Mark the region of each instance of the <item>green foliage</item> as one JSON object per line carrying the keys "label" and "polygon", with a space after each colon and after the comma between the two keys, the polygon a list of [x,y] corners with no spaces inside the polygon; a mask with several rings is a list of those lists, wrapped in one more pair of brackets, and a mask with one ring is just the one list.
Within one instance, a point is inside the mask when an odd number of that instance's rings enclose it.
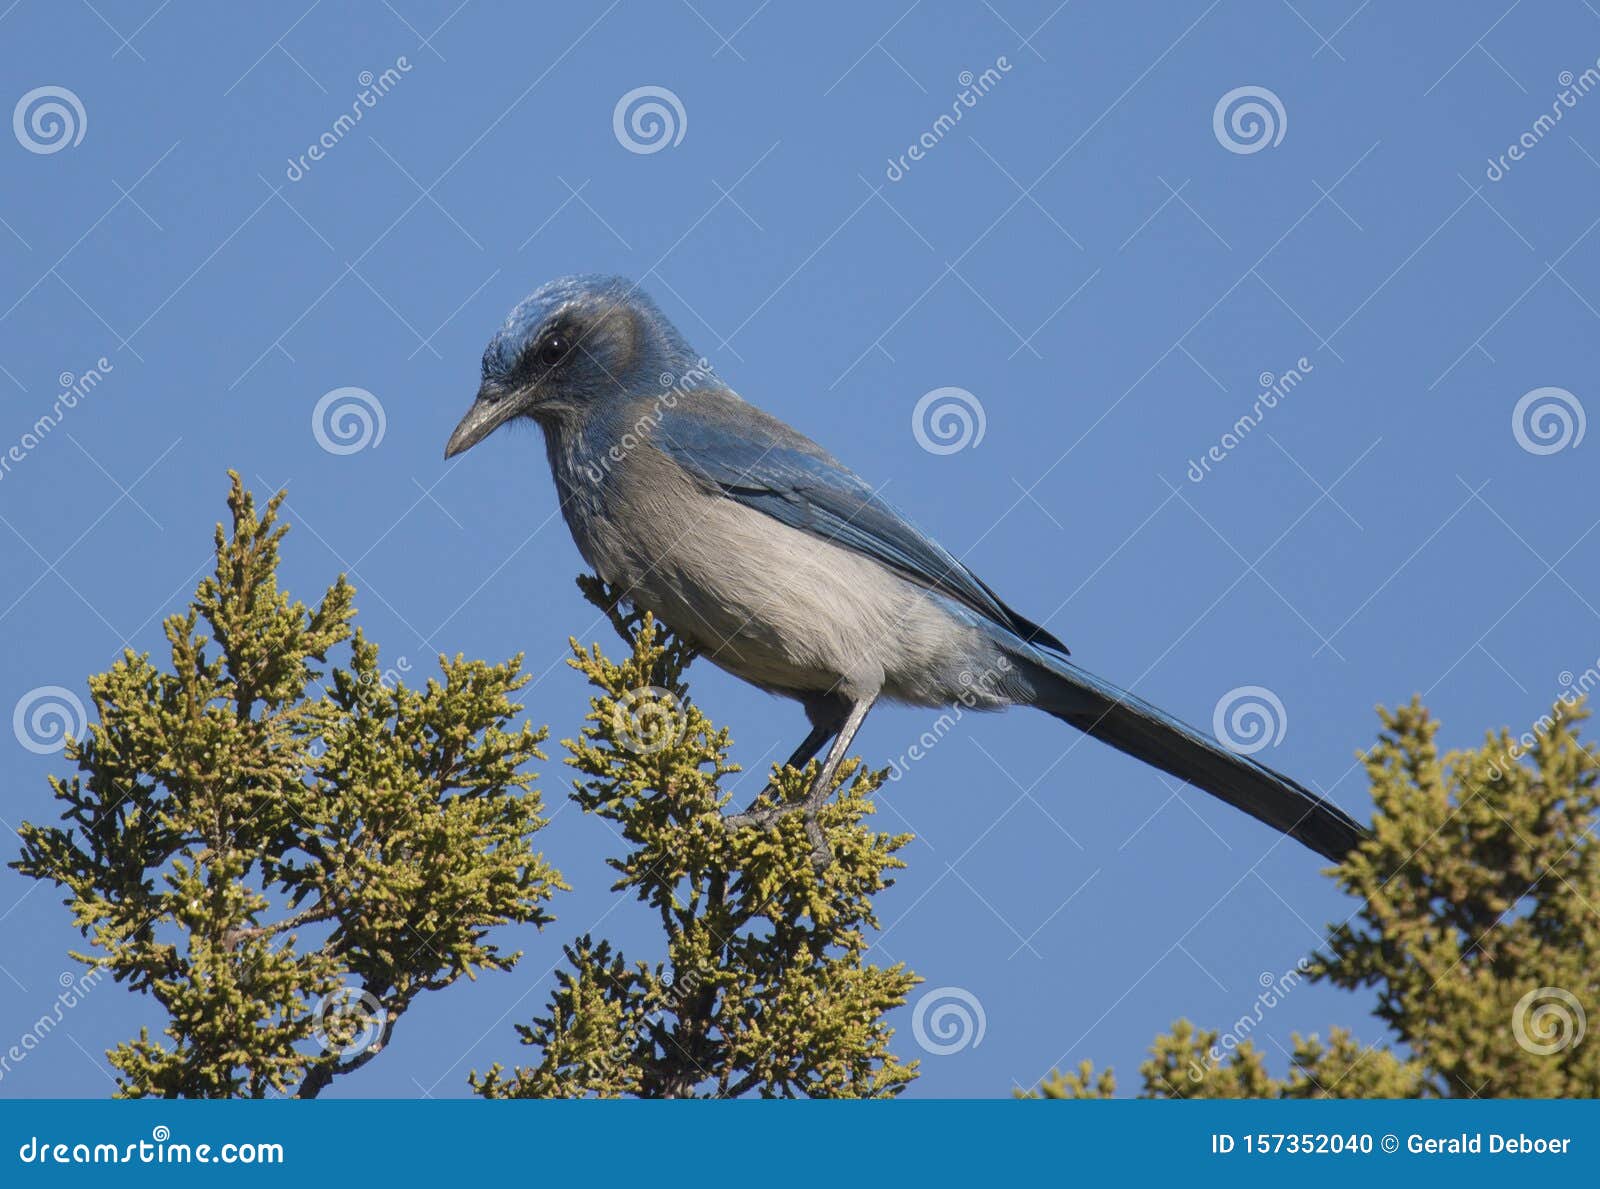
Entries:
{"label": "green foliage", "polygon": [[1116,1084],[1114,1072],[1108,1069],[1095,1073],[1092,1061],[1084,1060],[1076,1070],[1063,1071],[1055,1070],[1048,1075],[1030,1092],[1017,1091],[1014,1096],[1057,1100],[1074,1099],[1107,1099],[1115,1097]]}
{"label": "green foliage", "polygon": [[1337,871],[1340,884],[1363,901],[1357,917],[1332,929],[1318,973],[1339,987],[1377,987],[1377,1016],[1427,1064],[1434,1092],[1449,1096],[1591,1097],[1600,1094],[1600,1046],[1548,1033],[1561,1015],[1559,990],[1592,1009],[1600,1000],[1600,844],[1592,833],[1600,760],[1580,743],[1575,727],[1588,715],[1580,704],[1561,701],[1522,751],[1504,731],[1487,737],[1483,748],[1440,757],[1434,742],[1437,726],[1418,702],[1383,716],[1385,731],[1365,762],[1378,808],[1374,839]]}
{"label": "green foliage", "polygon": [[[342,576],[310,609],[278,589],[281,494],[261,509],[233,476],[231,532],[216,530],[216,564],[185,612],[166,620],[167,664],[129,651],[89,683],[98,721],[65,752],[76,773],[50,779],[66,828],[23,823],[19,872],[61,886],[89,950],[73,957],[152,998],[168,1016],[163,1038],[144,1031],[110,1051],[122,1096],[315,1096],[335,1077],[372,1061],[418,994],[518,962],[488,939],[496,925],[549,922],[545,904],[565,884],[531,842],[545,821],[530,772],[546,732],[518,724],[521,657],[497,665],[439,657],[440,674],[415,690],[381,667],[377,647],[351,628],[353,590]],[[876,895],[891,885],[908,835],[877,833],[866,823],[884,773],[844,763],[817,818],[832,857],[821,866],[801,808],[820,766],[774,767],[763,801],[787,809],[768,824],[730,815],[731,739],[693,704],[683,677],[694,652],[646,615],[627,613],[598,581],[580,582],[630,647],[620,661],[574,641],[572,662],[594,688],[581,736],[567,743],[577,805],[612,824],[624,844],[613,889],[644,904],[663,932],[654,961],[631,960],[603,938],[575,938],[543,1014],[516,1029],[533,1060],[469,1078],[482,1097],[872,1097],[897,1095],[918,1071],[889,1052],[888,1012],[904,1004],[917,976],[866,960]],[[1278,1077],[1257,1045],[1267,1014],[1208,1032],[1179,1019],[1140,1066],[1142,1095],[1167,1098],[1600,1096],[1600,1045],[1580,1043],[1585,1011],[1600,1001],[1600,843],[1594,835],[1600,758],[1579,743],[1582,702],[1569,697],[1518,740],[1502,730],[1475,750],[1439,755],[1436,724],[1418,701],[1382,716],[1380,740],[1364,759],[1376,808],[1372,837],[1332,872],[1357,906],[1302,969],[1308,979],[1375,993],[1385,1042],[1366,1046],[1344,1030],[1289,1039],[1287,1072]],[[1116,1077],[1087,1063],[1044,1079],[1032,1097],[1101,1099],[1116,1094]]]}
{"label": "green foliage", "polygon": [[1140,1066],[1145,1097],[1180,1098],[1377,1098],[1416,1097],[1424,1091],[1424,1071],[1418,1063],[1401,1059],[1388,1050],[1363,1046],[1346,1030],[1334,1027],[1325,1046],[1318,1037],[1293,1034],[1288,1077],[1280,1080],[1269,1073],[1262,1052],[1247,1039],[1219,1061],[1216,1054],[1225,1051],[1222,1033],[1195,1030],[1187,1021],[1179,1020],[1170,1033],[1156,1039],[1149,1058]]}
{"label": "green foliage", "polygon": [[[216,571],[201,582],[188,612],[165,620],[170,668],[130,651],[88,682],[99,720],[66,751],[78,774],[50,780],[68,828],[23,824],[20,872],[65,887],[76,924],[95,952],[73,956],[154,998],[169,1016],[164,1042],[144,1032],[110,1052],[122,1096],[310,1096],[375,1056],[416,996],[482,970],[508,970],[519,959],[486,939],[491,926],[551,920],[541,905],[564,884],[530,842],[545,823],[527,765],[545,733],[508,724],[521,708],[510,697],[527,682],[517,658],[500,665],[440,657],[441,677],[412,690],[380,670],[377,647],[351,628],[353,590],[342,576],[310,610],[277,587],[280,493],[260,513],[235,474],[229,498],[233,530],[216,529]],[[349,641],[349,664],[329,665],[330,651]]]}
{"label": "green foliage", "polygon": [[607,943],[584,936],[565,948],[567,960],[544,1016],[517,1028],[522,1042],[537,1052],[537,1063],[508,1071],[498,1064],[470,1083],[484,1097],[648,1096],[866,1097],[896,1095],[915,1075],[915,1063],[903,1064],[889,1052],[885,1013],[902,1004],[917,978],[899,964],[884,970],[866,962],[866,930],[877,927],[871,898],[889,885],[907,836],[876,833],[864,824],[883,774],[844,764],[819,820],[832,851],[832,862],[818,870],[799,807],[819,766],[813,761],[804,772],[775,767],[769,795],[795,809],[770,828],[729,825],[723,779],[739,770],[729,759],[730,739],[689,700],[682,674],[693,653],[647,616],[622,615],[610,591],[585,579],[584,592],[607,612],[632,653],[618,663],[574,640],[572,662],[596,690],[580,738],[565,744],[579,776],[572,796],[583,809],[615,823],[628,850],[612,861],[618,891],[631,893],[654,911],[664,935],[664,962],[631,962]]}
{"label": "green foliage", "polygon": [[[1272,1077],[1259,1050],[1236,1034],[1200,1031],[1183,1019],[1155,1042],[1142,1070],[1144,1096],[1170,1098],[1600,1097],[1600,1045],[1583,1043],[1584,1013],[1600,1003],[1600,847],[1593,832],[1600,758],[1581,744],[1575,727],[1588,715],[1577,697],[1565,697],[1519,741],[1504,731],[1487,736],[1484,747],[1440,756],[1434,741],[1439,726],[1417,700],[1393,712],[1379,708],[1383,731],[1364,759],[1377,811],[1371,838],[1332,872],[1360,905],[1350,918],[1329,928],[1325,951],[1311,962],[1308,977],[1348,989],[1377,988],[1376,1014],[1409,1055],[1360,1044],[1346,1031],[1332,1028],[1328,1042],[1295,1036],[1288,1077]],[[1051,1074],[1035,1092],[1049,1098],[1108,1097],[1116,1080],[1085,1062],[1077,1072]]]}

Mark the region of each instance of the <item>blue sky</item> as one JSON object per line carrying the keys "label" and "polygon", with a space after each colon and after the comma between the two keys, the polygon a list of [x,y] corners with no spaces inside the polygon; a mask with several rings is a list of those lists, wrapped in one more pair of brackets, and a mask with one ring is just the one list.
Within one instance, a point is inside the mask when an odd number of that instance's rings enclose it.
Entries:
{"label": "blue sky", "polygon": [[[1271,691],[1274,742],[1257,754],[1365,817],[1370,806],[1354,754],[1375,736],[1374,706],[1422,693],[1459,747],[1501,722],[1520,731],[1600,655],[1600,536],[1580,413],[1598,402],[1600,95],[1558,96],[1600,58],[1600,16],[1586,3],[1370,5],[1348,0],[1173,6],[611,4],[527,7],[413,0],[230,10],[225,24],[193,5],[18,2],[0,14],[5,107],[34,95],[0,152],[0,608],[0,710],[104,669],[123,648],[161,650],[160,618],[182,607],[205,562],[232,466],[259,492],[289,488],[285,584],[308,600],[348,570],[367,634],[420,674],[439,652],[529,657],[528,718],[572,736],[587,704],[580,679],[562,664],[568,635],[608,640],[571,581],[582,565],[559,519],[537,434],[505,432],[448,465],[441,446],[474,392],[480,351],[511,305],[551,276],[603,270],[637,278],[735,389],[826,444],[1095,670],[1202,725],[1242,687]],[[1308,851],[1041,716],[968,717],[881,797],[884,825],[915,831],[908,868],[881,901],[880,958],[981,1004],[983,1038],[945,1056],[922,1051],[903,1009],[896,1050],[926,1059],[913,1094],[995,1096],[1084,1057],[1115,1064],[1129,1088],[1148,1040],[1181,1015],[1223,1027],[1350,910]],[[574,886],[551,929],[506,937],[528,952],[520,969],[429,996],[405,1017],[388,1052],[331,1092],[365,1096],[462,1095],[467,1071],[519,1056],[512,1027],[544,1005],[560,943],[590,928],[654,960],[652,922],[609,892],[610,827],[573,809],[554,758],[542,782],[556,817],[540,841]],[[58,894],[8,873],[0,882],[0,1019],[13,1034],[50,1007],[76,937]],[[0,1095],[105,1095],[104,1049],[158,1018],[147,1004],[105,983],[0,1084]],[[757,774],[805,731],[800,711],[701,667],[693,690]],[[1269,1014],[1275,1038],[1340,1024],[1380,1038],[1364,997],[1302,986]],[[23,743],[0,743],[5,826],[55,818],[44,776],[61,762]],[[312,417],[325,393],[360,388],[382,411],[383,436],[345,454],[322,447]],[[923,395],[948,387],[984,430],[953,452],[924,449],[914,419]],[[620,99],[643,86],[672,92],[668,142],[624,144],[612,121]],[[856,749],[885,764],[932,724],[928,711],[877,710]],[[1242,86],[1265,90],[1266,143],[1212,120],[1220,99]],[[91,368],[99,382],[42,442],[23,438]],[[1231,447],[1222,438],[1290,368],[1300,381]],[[25,117],[54,102],[68,123],[63,137]],[[1197,483],[1189,470],[1215,444],[1221,454]],[[889,168],[927,133],[923,159]],[[962,78],[995,68],[980,98]]]}

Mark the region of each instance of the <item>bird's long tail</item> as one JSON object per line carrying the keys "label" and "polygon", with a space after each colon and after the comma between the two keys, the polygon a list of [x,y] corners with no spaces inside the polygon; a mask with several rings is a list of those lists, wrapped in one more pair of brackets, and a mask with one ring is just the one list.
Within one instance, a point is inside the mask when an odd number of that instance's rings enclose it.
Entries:
{"label": "bird's long tail", "polygon": [[1133,695],[1091,675],[1067,661],[1035,654],[1027,659],[1034,686],[1036,705],[1089,735],[1216,796],[1295,839],[1327,859],[1341,862],[1368,833],[1363,827],[1343,811],[1295,781],[1245,755],[1236,752]]}

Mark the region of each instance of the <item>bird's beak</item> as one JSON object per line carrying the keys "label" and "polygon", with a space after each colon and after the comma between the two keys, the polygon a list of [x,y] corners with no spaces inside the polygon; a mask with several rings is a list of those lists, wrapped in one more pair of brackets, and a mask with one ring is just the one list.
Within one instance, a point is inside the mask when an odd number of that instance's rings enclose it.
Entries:
{"label": "bird's beak", "polygon": [[465,451],[482,440],[519,411],[519,402],[509,393],[490,393],[486,385],[454,430],[446,444],[444,456],[447,460]]}

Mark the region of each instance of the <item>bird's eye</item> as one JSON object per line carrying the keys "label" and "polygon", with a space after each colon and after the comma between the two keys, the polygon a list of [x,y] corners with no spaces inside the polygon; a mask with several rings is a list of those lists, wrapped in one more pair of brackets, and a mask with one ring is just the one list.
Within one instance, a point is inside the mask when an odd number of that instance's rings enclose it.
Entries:
{"label": "bird's eye", "polygon": [[554,335],[545,340],[539,350],[538,356],[541,363],[547,367],[554,367],[564,359],[570,350],[570,343],[566,337],[559,335]]}

